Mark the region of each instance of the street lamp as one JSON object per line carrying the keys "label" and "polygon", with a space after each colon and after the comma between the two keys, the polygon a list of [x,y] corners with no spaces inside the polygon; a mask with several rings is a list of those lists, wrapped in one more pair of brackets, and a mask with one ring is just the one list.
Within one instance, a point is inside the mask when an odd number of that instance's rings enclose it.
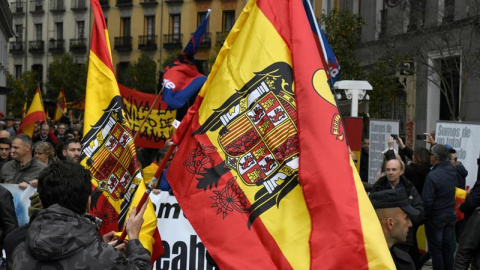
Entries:
{"label": "street lamp", "polygon": [[[347,99],[352,99],[351,108],[351,117],[358,117],[358,104],[359,100],[363,100],[364,98],[369,101],[369,97],[367,91],[374,89],[368,81],[348,80],[343,80],[341,81],[337,81],[334,85],[334,90],[341,90],[341,89],[345,90],[345,94]],[[338,96],[340,94],[337,94],[337,98]]]}

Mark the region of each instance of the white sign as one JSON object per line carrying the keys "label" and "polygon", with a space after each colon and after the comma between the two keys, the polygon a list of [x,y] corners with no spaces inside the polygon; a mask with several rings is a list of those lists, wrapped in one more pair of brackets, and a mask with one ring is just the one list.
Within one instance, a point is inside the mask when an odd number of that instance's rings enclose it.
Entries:
{"label": "white sign", "polygon": [[468,175],[466,179],[466,189],[469,190],[474,184],[476,180],[478,169],[477,160],[480,154],[480,146],[479,142],[480,136],[480,123],[450,122],[437,122],[435,138],[436,142],[440,144],[447,144],[456,150],[457,160],[461,162],[468,171]]}
{"label": "white sign", "polygon": [[205,247],[188,221],[185,217],[175,197],[170,196],[168,192],[162,192],[158,195],[151,194],[150,198],[154,205],[158,223],[157,224],[162,240],[165,252],[155,263],[153,269],[216,269],[208,263],[206,259],[206,251]]}
{"label": "white sign", "polygon": [[[381,171],[381,165],[383,161],[383,154],[382,152],[388,149],[388,140],[391,134],[398,135],[399,131],[399,120],[370,120],[369,137],[370,143],[369,150],[369,154],[368,183],[375,183],[377,180],[377,173]],[[398,152],[398,147],[394,139],[394,149]]]}
{"label": "white sign", "polygon": [[19,226],[25,225],[29,222],[28,209],[30,205],[30,201],[29,197],[35,193],[36,189],[29,185],[26,190],[21,190],[18,186],[18,184],[0,184],[5,188],[10,191],[13,197],[13,201],[18,222]]}

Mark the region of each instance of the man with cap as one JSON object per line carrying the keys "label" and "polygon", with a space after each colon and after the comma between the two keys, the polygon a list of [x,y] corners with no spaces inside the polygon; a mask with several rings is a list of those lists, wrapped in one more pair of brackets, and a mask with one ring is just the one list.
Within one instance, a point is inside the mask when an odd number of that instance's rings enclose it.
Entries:
{"label": "man with cap", "polygon": [[415,265],[411,257],[406,252],[399,249],[394,246],[395,244],[405,242],[410,228],[413,226],[409,216],[417,216],[420,212],[411,206],[406,193],[405,189],[390,189],[370,194],[370,199],[380,221],[384,235],[391,253],[392,258],[398,270],[408,269],[411,270],[416,270]]}

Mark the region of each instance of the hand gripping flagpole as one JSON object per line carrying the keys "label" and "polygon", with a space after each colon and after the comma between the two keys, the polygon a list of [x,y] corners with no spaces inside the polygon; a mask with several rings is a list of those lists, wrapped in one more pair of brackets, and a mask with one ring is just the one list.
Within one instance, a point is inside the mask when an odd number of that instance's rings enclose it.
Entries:
{"label": "hand gripping flagpole", "polygon": [[[157,187],[157,182],[159,182],[160,175],[162,174],[170,157],[173,153],[175,149],[175,145],[171,145],[168,151],[159,166],[157,170],[149,184],[146,189],[140,201],[137,206],[137,209],[141,209],[148,199],[150,194],[153,189]],[[126,226],[126,222],[123,228],[121,236],[118,239],[116,244],[114,245],[116,246],[122,243],[125,239],[127,235]]]}

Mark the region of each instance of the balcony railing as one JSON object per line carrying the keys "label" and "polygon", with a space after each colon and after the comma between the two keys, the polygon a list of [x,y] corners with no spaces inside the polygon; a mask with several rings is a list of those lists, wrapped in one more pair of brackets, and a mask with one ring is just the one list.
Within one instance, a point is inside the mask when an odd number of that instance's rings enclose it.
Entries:
{"label": "balcony railing", "polygon": [[165,2],[170,4],[177,3],[183,3],[183,0],[165,0]]}
{"label": "balcony railing", "polygon": [[11,9],[11,13],[15,15],[15,14],[19,15],[20,14],[24,14],[25,12],[25,2],[23,1],[14,1],[16,2],[11,2],[10,5]]}
{"label": "balcony railing", "polygon": [[52,53],[61,53],[65,52],[65,44],[64,39],[51,39],[49,42],[48,51]]}
{"label": "balcony railing", "polygon": [[63,0],[50,0],[50,11],[53,12],[60,12],[65,11],[64,2]]}
{"label": "balcony railing", "polygon": [[124,36],[122,37],[115,37],[114,42],[114,49],[118,51],[131,51],[132,49],[132,37],[130,36]]}
{"label": "balcony railing", "polygon": [[76,10],[85,10],[87,9],[86,0],[73,0],[72,3],[71,9],[75,11]]}
{"label": "balcony railing", "polygon": [[117,0],[116,2],[116,6],[119,7],[127,7],[132,6],[132,0]]}
{"label": "balcony railing", "polygon": [[163,48],[168,49],[180,49],[184,46],[182,46],[182,42],[183,34],[177,33],[175,34],[164,34],[163,37]]}
{"label": "balcony railing", "polygon": [[36,54],[42,54],[45,52],[44,49],[44,42],[43,40],[39,40],[37,41],[29,41],[29,53]]}
{"label": "balcony railing", "polygon": [[223,44],[223,43],[228,35],[229,32],[228,31],[224,31],[222,32],[216,32],[216,42],[222,44]]}
{"label": "balcony railing", "polygon": [[24,54],[25,52],[25,42],[23,41],[13,41],[9,43],[9,50],[11,54]]}
{"label": "balcony railing", "polygon": [[85,53],[87,50],[87,42],[86,38],[80,38],[76,39],[70,39],[70,51],[74,53]]}
{"label": "balcony railing", "polygon": [[44,0],[32,0],[30,3],[30,13],[43,13],[44,11]]}
{"label": "balcony railing", "polygon": [[211,34],[210,32],[206,32],[203,36],[201,42],[199,44],[199,48],[211,48]]}
{"label": "balcony railing", "polygon": [[139,37],[139,41],[138,48],[141,50],[147,51],[150,50],[156,50],[157,48],[157,36],[155,35],[142,35],[140,36]]}
{"label": "balcony railing", "polygon": [[157,5],[158,3],[158,1],[156,0],[140,0],[140,4],[143,5]]}
{"label": "balcony railing", "polygon": [[109,0],[99,0],[99,2],[102,8],[107,9],[109,8]]}

